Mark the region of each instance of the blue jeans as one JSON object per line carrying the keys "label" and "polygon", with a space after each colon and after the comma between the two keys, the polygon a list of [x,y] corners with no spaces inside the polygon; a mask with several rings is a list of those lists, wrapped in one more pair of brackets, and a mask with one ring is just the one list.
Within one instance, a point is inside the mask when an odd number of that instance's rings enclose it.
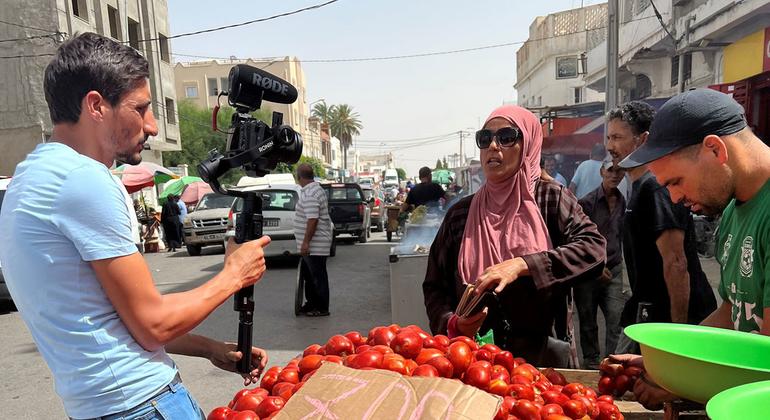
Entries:
{"label": "blue jeans", "polygon": [[574,297],[579,317],[580,331],[580,342],[583,355],[583,368],[597,368],[600,360],[600,352],[597,321],[598,309],[601,309],[605,319],[605,325],[606,339],[604,356],[615,351],[621,331],[620,322],[620,317],[625,303],[625,299],[622,292],[622,265],[618,263],[616,267],[611,268],[612,278],[609,282],[604,283],[597,279],[580,283],[574,287]]}
{"label": "blue jeans", "polygon": [[203,411],[192,397],[184,386],[181,381],[175,381],[165,387],[155,396],[133,408],[122,412],[101,417],[92,420],[193,420],[197,419],[204,420],[205,416]]}

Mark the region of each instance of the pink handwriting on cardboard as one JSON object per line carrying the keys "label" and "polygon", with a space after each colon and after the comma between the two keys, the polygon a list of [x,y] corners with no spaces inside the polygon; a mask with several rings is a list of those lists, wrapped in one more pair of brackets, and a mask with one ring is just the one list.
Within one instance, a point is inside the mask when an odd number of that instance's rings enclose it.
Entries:
{"label": "pink handwriting on cardboard", "polygon": [[331,411],[331,406],[353,395],[369,384],[369,381],[339,374],[326,374],[321,377],[324,379],[331,379],[339,381],[347,381],[356,383],[359,385],[352,389],[343,393],[334,399],[324,402],[317,399],[305,396],[305,400],[313,406],[314,410],[302,418],[302,420],[310,419],[313,415],[318,414],[322,415],[323,418],[327,418],[331,420],[337,420],[340,418]]}

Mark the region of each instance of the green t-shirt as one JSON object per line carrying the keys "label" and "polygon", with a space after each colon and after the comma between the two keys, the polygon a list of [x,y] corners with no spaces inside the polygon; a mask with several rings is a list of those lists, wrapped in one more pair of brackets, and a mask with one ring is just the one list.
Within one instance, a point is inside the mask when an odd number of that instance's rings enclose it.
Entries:
{"label": "green t-shirt", "polygon": [[720,224],[716,255],[721,267],[721,278],[719,293],[724,300],[732,303],[732,320],[736,330],[747,332],[759,332],[762,326],[764,308],[770,307],[770,181],[768,181],[752,199],[739,205],[733,200],[724,211]]}

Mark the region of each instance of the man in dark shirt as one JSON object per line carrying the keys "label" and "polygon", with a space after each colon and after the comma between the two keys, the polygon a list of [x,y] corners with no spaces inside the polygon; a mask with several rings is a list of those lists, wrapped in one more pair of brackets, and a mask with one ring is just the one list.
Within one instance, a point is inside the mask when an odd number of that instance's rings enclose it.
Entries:
{"label": "man in dark shirt", "polygon": [[622,291],[623,286],[622,265],[622,224],[626,206],[625,199],[617,188],[625,174],[624,170],[613,164],[612,159],[601,162],[599,170],[603,183],[578,201],[584,212],[597,226],[599,231],[607,242],[606,250],[607,258],[605,269],[599,278],[575,284],[573,291],[580,322],[580,342],[583,355],[583,367],[597,370],[600,360],[600,352],[597,321],[597,308],[601,308],[605,321],[606,341],[604,356],[615,351],[620,333],[620,317],[625,301]]}
{"label": "man in dark shirt", "polygon": [[444,198],[445,192],[440,185],[432,182],[432,176],[430,168],[426,167],[421,167],[419,173],[420,183],[410,190],[404,203],[402,204],[401,211],[406,213],[410,208],[425,205],[429,207],[438,207],[440,199]]}
{"label": "man in dark shirt", "polygon": [[[717,308],[713,292],[701,267],[695,246],[693,221],[689,210],[681,204],[672,203],[667,189],[661,187],[645,165],[627,170],[633,186],[625,214],[623,243],[626,264],[633,296],[626,304],[621,317],[621,326],[625,327],[639,322],[668,322],[697,324]],[[608,139],[607,148],[616,165],[646,141],[655,111],[645,102],[633,101],[608,113]],[[638,345],[622,334],[616,349],[618,353],[639,353]]]}

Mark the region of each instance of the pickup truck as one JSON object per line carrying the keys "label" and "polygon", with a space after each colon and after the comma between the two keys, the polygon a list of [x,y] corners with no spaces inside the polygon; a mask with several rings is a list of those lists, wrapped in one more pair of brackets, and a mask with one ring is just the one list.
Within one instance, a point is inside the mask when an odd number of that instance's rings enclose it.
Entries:
{"label": "pickup truck", "polygon": [[187,215],[183,223],[184,239],[187,251],[190,256],[200,256],[202,247],[212,245],[219,245],[223,244],[227,227],[228,217],[230,210],[235,199],[235,197],[228,196],[215,193],[210,193],[203,196],[193,211]]}
{"label": "pickup truck", "polygon": [[364,194],[360,186],[354,183],[333,183],[331,184],[321,184],[327,194],[329,211],[330,217],[334,225],[334,235],[335,237],[341,234],[349,234],[358,238],[359,243],[366,243],[370,234],[370,208],[365,199]]}

